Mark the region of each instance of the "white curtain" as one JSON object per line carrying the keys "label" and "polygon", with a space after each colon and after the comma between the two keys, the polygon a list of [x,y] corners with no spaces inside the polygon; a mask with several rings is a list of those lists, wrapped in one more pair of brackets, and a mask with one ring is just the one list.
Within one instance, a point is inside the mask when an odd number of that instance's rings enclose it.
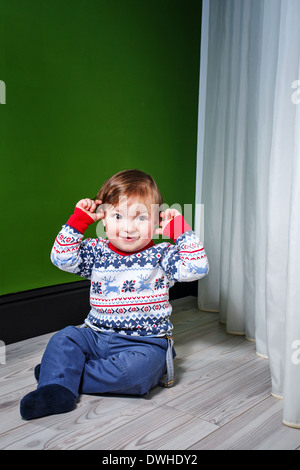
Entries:
{"label": "white curtain", "polygon": [[[210,274],[199,283],[198,305],[200,309],[219,311],[220,320],[226,323],[228,333],[245,334],[247,339],[255,340],[257,353],[269,359],[272,382],[272,395],[283,398],[283,422],[289,426],[300,427],[300,0],[203,0],[198,130],[197,188],[196,203],[204,205],[204,241],[210,265]],[[198,217],[196,229],[200,230]]]}

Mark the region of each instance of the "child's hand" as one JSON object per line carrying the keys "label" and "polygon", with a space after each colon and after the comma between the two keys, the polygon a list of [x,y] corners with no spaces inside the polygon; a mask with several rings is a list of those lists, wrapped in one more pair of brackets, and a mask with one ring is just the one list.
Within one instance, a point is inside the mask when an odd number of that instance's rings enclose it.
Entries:
{"label": "child's hand", "polygon": [[94,200],[87,198],[80,200],[76,205],[76,207],[80,208],[80,209],[88,214],[94,221],[95,222],[103,218],[104,218],[104,214],[103,210],[98,210],[100,211],[96,212],[97,207],[102,204],[102,200]]}
{"label": "child's hand", "polygon": [[154,232],[156,234],[163,234],[164,227],[165,228],[168,224],[169,222],[177,216],[182,214],[177,210],[175,209],[168,209],[164,212],[160,212],[162,213],[160,214],[162,219],[159,225],[160,225],[161,228],[157,228]]}

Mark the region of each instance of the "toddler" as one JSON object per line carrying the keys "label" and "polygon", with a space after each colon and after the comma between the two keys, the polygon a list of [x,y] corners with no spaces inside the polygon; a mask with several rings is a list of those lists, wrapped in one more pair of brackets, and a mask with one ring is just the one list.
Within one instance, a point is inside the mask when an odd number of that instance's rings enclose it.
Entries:
{"label": "toddler", "polygon": [[[52,336],[43,355],[41,363],[35,369],[35,376],[38,382],[37,389],[23,397],[20,406],[21,416],[27,420],[58,413],[71,411],[75,407],[79,394],[110,394],[144,395],[161,382],[167,372],[166,387],[173,384],[173,360],[174,354],[170,317],[172,308],[169,302],[169,288],[176,282],[194,281],[208,274],[208,261],[202,244],[178,211],[170,208],[160,213],[163,203],[161,195],[153,178],[140,170],[125,170],[111,177],[101,188],[95,199],[82,199],[76,205],[74,213],[56,237],[51,254],[51,261],[62,270],[77,274],[90,280],[90,310],[82,327],[68,326]],[[83,239],[83,234],[89,225],[100,220],[103,222],[107,238]],[[162,234],[174,240],[174,244],[163,242],[155,244],[152,239],[155,234]]]}

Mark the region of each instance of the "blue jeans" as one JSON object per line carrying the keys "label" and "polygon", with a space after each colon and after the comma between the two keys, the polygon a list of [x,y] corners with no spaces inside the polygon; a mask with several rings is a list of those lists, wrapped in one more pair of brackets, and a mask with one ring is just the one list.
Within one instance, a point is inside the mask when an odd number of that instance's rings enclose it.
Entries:
{"label": "blue jeans", "polygon": [[97,332],[89,328],[80,328],[73,326],[68,326],[54,335],[50,340],[44,353],[41,364],[38,388],[51,384],[59,384],[70,390],[77,397],[79,393],[92,394],[114,393],[132,395],[143,395],[159,383],[166,370],[166,358],[167,342],[165,338],[139,336],[127,336],[112,332]]}

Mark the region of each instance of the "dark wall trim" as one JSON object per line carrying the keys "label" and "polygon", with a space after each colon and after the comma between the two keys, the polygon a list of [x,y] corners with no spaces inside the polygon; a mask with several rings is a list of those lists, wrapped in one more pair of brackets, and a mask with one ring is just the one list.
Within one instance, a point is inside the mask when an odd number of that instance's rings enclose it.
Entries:
{"label": "dark wall trim", "polygon": [[[86,280],[42,288],[11,294],[0,296],[0,338],[6,345],[37,336],[56,331],[68,325],[77,325],[83,322],[89,310],[89,290],[90,282]],[[170,290],[170,300],[173,300],[190,295],[197,296],[197,281],[185,283],[176,283]]]}

